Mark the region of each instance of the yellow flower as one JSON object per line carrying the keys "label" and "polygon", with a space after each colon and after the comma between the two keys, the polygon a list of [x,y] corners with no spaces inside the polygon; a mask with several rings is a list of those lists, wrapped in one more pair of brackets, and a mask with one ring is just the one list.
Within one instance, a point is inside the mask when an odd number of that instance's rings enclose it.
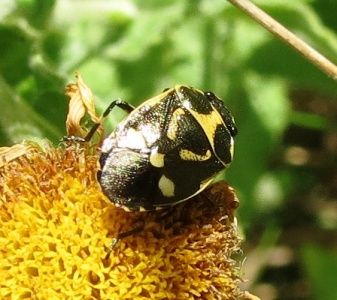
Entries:
{"label": "yellow flower", "polygon": [[[254,299],[239,288],[241,270],[238,263],[230,257],[234,254],[240,252],[238,236],[233,212],[237,205],[237,200],[232,189],[224,182],[217,183],[198,196],[174,207],[169,215],[163,216],[163,211],[147,212],[127,212],[114,206],[102,193],[96,179],[98,154],[92,154],[88,146],[74,143],[54,148],[47,143],[43,147],[28,143],[0,149],[0,245],[0,299],[227,299]],[[107,258],[107,252],[114,236],[143,224],[143,231],[120,240]]]}

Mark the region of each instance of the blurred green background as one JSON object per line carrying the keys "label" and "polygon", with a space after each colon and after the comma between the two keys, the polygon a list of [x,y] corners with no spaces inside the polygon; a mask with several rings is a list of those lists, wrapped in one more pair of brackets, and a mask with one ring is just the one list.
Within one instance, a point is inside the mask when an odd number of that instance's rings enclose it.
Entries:
{"label": "blurred green background", "polygon": [[[159,94],[163,89],[179,83],[214,92],[221,97],[234,115],[239,129],[234,162],[224,176],[236,190],[240,198],[238,217],[246,260],[242,267],[248,280],[244,287],[264,299],[337,299],[337,118],[337,84],[311,64],[224,0],[102,1],[82,0],[0,0],[0,146],[8,146],[26,139],[49,139],[56,145],[64,134],[68,100],[64,95],[66,83],[75,82],[74,72],[78,70],[95,95],[98,110],[102,111],[114,99],[120,97],[136,105],[148,98]],[[337,62],[337,0],[261,0],[254,2],[334,62]],[[124,114],[116,110],[107,121],[112,128]]]}

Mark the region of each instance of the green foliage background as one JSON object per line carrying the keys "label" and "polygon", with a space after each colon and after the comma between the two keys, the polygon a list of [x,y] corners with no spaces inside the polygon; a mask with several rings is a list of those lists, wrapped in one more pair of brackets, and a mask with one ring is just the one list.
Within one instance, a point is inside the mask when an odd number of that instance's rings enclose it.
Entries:
{"label": "green foliage background", "polygon": [[[100,112],[114,99],[120,97],[136,105],[178,83],[190,85],[203,90],[211,90],[221,97],[235,116],[239,130],[236,140],[235,160],[225,176],[236,189],[240,198],[239,224],[246,241],[247,275],[252,283],[251,290],[265,299],[337,299],[336,281],[337,277],[336,233],[337,221],[336,203],[337,181],[337,147],[334,143],[337,139],[337,84],[225,0],[104,1],[56,0],[1,0],[0,8],[0,146],[11,145],[24,139],[50,139],[56,146],[65,132],[64,126],[68,100],[64,95],[66,83],[75,81],[74,72],[78,70],[95,95]],[[333,61],[337,62],[337,2],[332,0],[260,0],[255,3]],[[293,257],[277,268],[269,265],[274,261],[268,253],[279,253],[280,249],[286,249]],[[111,127],[124,115],[116,110],[108,121]]]}

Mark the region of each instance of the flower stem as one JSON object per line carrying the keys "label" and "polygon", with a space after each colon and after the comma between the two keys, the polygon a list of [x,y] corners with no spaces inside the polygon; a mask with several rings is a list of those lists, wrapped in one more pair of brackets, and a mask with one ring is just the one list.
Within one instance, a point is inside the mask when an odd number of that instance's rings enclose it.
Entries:
{"label": "flower stem", "polygon": [[232,4],[247,14],[263,26],[269,31],[286,43],[298,51],[302,55],[325,73],[336,81],[337,81],[337,66],[290,31],[266,13],[251,2],[247,0],[227,0]]}

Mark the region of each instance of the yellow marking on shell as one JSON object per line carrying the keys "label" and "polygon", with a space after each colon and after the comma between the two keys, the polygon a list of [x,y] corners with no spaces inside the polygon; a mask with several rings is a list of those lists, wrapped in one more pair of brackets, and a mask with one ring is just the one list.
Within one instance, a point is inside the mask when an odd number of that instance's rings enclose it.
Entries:
{"label": "yellow marking on shell", "polygon": [[189,161],[204,161],[209,159],[210,157],[211,159],[212,154],[210,150],[207,150],[206,154],[204,155],[199,155],[189,150],[183,149],[181,151],[180,149],[179,155],[182,160]]}
{"label": "yellow marking on shell", "polygon": [[164,161],[165,155],[157,152],[158,150],[158,148],[154,148],[156,149],[153,149],[150,155],[149,160],[152,166],[159,168],[165,167],[164,166]]}
{"label": "yellow marking on shell", "polygon": [[220,125],[224,126],[222,117],[214,107],[210,114],[202,114],[195,111],[190,107],[190,105],[189,101],[184,101],[183,104],[202,127],[203,130],[207,138],[216,157],[225,165],[225,161],[224,163],[217,155],[215,151],[214,140],[217,127]]}
{"label": "yellow marking on shell", "polygon": [[[234,152],[234,140],[232,136],[231,138],[230,152],[231,156],[231,162],[233,160]],[[230,165],[230,164],[229,162],[226,166]]]}
{"label": "yellow marking on shell", "polygon": [[160,190],[163,195],[163,196],[168,197],[173,197],[175,194],[175,186],[172,180],[171,180],[164,175],[163,174],[159,180],[158,185],[158,186]]}
{"label": "yellow marking on shell", "polygon": [[212,181],[216,175],[215,175],[210,178],[208,178],[201,182],[199,188],[200,188],[199,191],[201,191],[205,189]]}
{"label": "yellow marking on shell", "polygon": [[119,208],[123,208],[122,209],[127,212],[131,212],[130,208],[124,205],[118,204],[119,203],[115,203],[114,205]]}
{"label": "yellow marking on shell", "polygon": [[167,133],[167,137],[172,140],[174,140],[177,138],[178,128],[178,122],[181,115],[185,114],[184,110],[181,108],[177,108],[172,114],[171,120],[168,126]]}
{"label": "yellow marking on shell", "polygon": [[223,124],[223,121],[220,115],[215,109],[209,114],[201,114],[197,112],[196,112],[191,109],[190,112],[202,127],[213,149],[214,149],[214,139],[217,126]]}

